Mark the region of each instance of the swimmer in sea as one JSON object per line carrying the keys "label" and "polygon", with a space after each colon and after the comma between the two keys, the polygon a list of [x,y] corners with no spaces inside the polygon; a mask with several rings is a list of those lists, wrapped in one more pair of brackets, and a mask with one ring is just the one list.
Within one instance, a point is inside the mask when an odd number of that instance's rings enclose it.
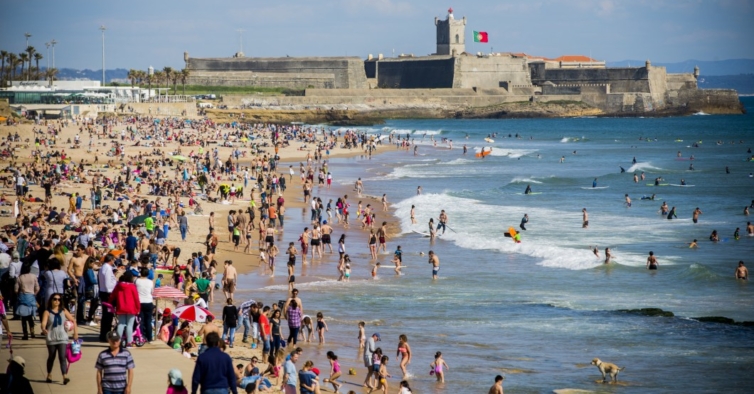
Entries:
{"label": "swimmer in sea", "polygon": [[698,247],[697,240],[698,239],[694,239],[690,244],[689,242],[689,248],[696,248]]}
{"label": "swimmer in sea", "polygon": [[736,279],[747,280],[748,280],[748,270],[745,266],[743,261],[739,261],[738,266],[735,272],[735,275]]}
{"label": "swimmer in sea", "polygon": [[719,237],[716,230],[713,230],[709,237],[709,240],[713,242],[719,242]]}
{"label": "swimmer in sea", "polygon": [[746,226],[747,232],[747,234],[750,236],[754,236],[754,225],[751,224],[751,222],[747,222],[747,228]]}
{"label": "swimmer in sea", "polygon": [[734,236],[733,234],[735,240],[739,240],[740,238],[740,229],[738,226],[734,232]]}
{"label": "swimmer in sea", "polygon": [[594,178],[592,186],[593,188],[597,187],[597,178]]}
{"label": "swimmer in sea", "polygon": [[604,264],[609,264],[612,257],[612,255],[609,247],[606,247],[605,250],[605,260]]}
{"label": "swimmer in sea", "polygon": [[525,190],[524,194],[530,194],[532,192],[530,184],[529,186],[528,184]]}
{"label": "swimmer in sea", "polygon": [[587,210],[588,209],[584,208],[582,210],[583,215],[582,216],[582,228],[588,228],[589,221],[588,220],[588,215]]}
{"label": "swimmer in sea", "polygon": [[638,183],[638,178],[637,174],[634,173],[633,178],[634,183]]}
{"label": "swimmer in sea", "polygon": [[694,223],[698,223],[698,218],[702,213],[698,206],[693,212],[692,218],[693,222]]}
{"label": "swimmer in sea", "polygon": [[625,203],[626,207],[630,208],[631,206],[631,200],[628,194],[625,194]]}
{"label": "swimmer in sea", "polygon": [[592,248],[590,247],[592,250],[597,259],[598,259],[602,258],[600,257],[598,248],[596,245]]}
{"label": "swimmer in sea", "polygon": [[647,269],[652,270],[657,270],[659,265],[652,251],[649,252],[649,256],[647,259],[647,264],[646,262]]}
{"label": "swimmer in sea", "polygon": [[642,172],[640,178],[643,182],[645,179],[645,174],[646,173]]}

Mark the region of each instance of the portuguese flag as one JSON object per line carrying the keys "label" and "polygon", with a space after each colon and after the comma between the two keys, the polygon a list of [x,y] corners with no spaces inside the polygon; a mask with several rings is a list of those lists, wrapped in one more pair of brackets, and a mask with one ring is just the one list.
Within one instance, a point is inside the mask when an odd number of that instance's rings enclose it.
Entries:
{"label": "portuguese flag", "polygon": [[474,40],[475,42],[486,43],[488,42],[488,32],[483,32],[475,31],[473,32],[474,36]]}

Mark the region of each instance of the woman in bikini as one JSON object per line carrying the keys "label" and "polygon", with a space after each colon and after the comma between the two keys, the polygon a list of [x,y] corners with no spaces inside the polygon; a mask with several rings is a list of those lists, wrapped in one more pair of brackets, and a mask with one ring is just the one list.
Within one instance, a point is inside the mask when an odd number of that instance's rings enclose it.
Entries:
{"label": "woman in bikini", "polygon": [[403,379],[407,379],[408,375],[406,368],[407,364],[409,364],[411,360],[411,349],[407,341],[407,337],[404,333],[399,336],[399,342],[397,350],[396,356],[400,357],[400,368],[403,374]]}
{"label": "woman in bikini", "polygon": [[371,254],[372,260],[376,260],[377,258],[377,237],[374,232],[374,230],[370,230],[370,234],[368,243],[369,245],[369,249]]}

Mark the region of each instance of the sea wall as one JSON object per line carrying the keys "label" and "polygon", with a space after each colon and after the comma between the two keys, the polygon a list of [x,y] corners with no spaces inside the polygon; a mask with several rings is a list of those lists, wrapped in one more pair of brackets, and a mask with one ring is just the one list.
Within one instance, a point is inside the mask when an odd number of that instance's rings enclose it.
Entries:
{"label": "sea wall", "polygon": [[616,93],[626,93],[631,92],[650,93],[649,73],[647,67],[633,68],[594,68],[550,69],[546,68],[544,63],[530,63],[529,66],[532,83],[539,85],[544,85],[547,81],[557,85],[580,84],[609,84],[611,92]]}
{"label": "sea wall", "polygon": [[308,87],[325,88],[334,88],[335,84],[335,75],[323,73],[272,73],[249,71],[193,71],[187,82],[190,85],[213,86],[238,86],[304,89]]}
{"label": "sea wall", "polygon": [[403,58],[383,60],[376,62],[377,86],[382,89],[417,89],[450,88],[454,87],[455,60],[453,57],[439,56],[431,58]]}
{"label": "sea wall", "polygon": [[327,79],[332,76],[332,88],[343,89],[362,89],[367,87],[363,60],[356,57],[324,57],[290,58],[187,58],[187,67],[198,76],[203,72],[236,72],[240,71],[279,74],[297,74],[301,75],[314,74],[325,74]]}

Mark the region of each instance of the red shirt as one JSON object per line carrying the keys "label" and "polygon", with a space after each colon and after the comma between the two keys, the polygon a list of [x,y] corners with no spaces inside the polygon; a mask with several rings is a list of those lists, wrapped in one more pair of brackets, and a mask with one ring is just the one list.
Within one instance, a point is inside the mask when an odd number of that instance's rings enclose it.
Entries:
{"label": "red shirt", "polygon": [[258,323],[262,329],[263,332],[265,337],[269,337],[271,334],[271,326],[267,317],[267,316],[262,313],[259,317],[259,321]]}
{"label": "red shirt", "polygon": [[134,283],[118,282],[109,299],[110,303],[116,307],[116,314],[120,315],[127,314],[132,314],[134,315],[139,314],[140,306],[138,292]]}

